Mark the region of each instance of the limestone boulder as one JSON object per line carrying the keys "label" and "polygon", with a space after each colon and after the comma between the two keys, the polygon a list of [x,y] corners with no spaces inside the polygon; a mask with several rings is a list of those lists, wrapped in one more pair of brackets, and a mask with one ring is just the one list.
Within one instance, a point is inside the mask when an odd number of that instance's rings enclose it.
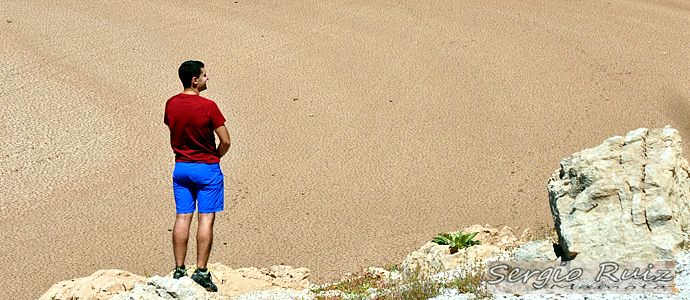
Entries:
{"label": "limestone boulder", "polygon": [[[52,286],[40,299],[50,300],[67,299],[100,299],[131,300],[162,299],[226,299],[246,293],[256,291],[287,291],[302,290],[308,288],[310,283],[308,278],[310,273],[309,269],[282,265],[265,268],[245,268],[233,269],[218,263],[208,265],[213,280],[219,288],[219,293],[208,293],[187,276],[177,280],[172,278],[172,272],[166,276],[155,276],[147,278],[123,271],[117,270],[100,270],[87,277],[60,282]],[[190,266],[189,271],[194,270],[196,266]]]}
{"label": "limestone boulder", "polygon": [[552,261],[557,259],[554,249],[553,243],[549,240],[539,240],[535,241],[530,241],[523,244],[516,248],[513,254],[512,260],[519,261]]}
{"label": "limestone boulder", "polygon": [[402,273],[405,275],[409,275],[414,273],[427,274],[433,274],[443,270],[444,261],[450,254],[449,246],[445,245],[439,245],[432,242],[428,242],[418,249],[407,255],[403,262],[401,264]]}
{"label": "limestone boulder", "polygon": [[415,273],[423,275],[428,275],[451,270],[480,267],[488,260],[493,260],[497,257],[503,256],[504,257],[514,249],[527,240],[528,231],[525,229],[519,237],[514,234],[515,229],[505,226],[500,229],[487,226],[473,225],[463,229],[462,232],[466,233],[477,232],[475,239],[480,241],[482,245],[477,245],[462,249],[459,249],[455,254],[450,254],[450,250],[448,245],[439,245],[432,242],[428,242],[419,249],[407,255],[401,265],[403,275],[407,276]]}
{"label": "limestone boulder", "polygon": [[145,282],[146,278],[124,271],[111,269],[109,270],[100,270],[95,272],[90,276],[63,281],[59,282],[55,284],[38,299],[42,300],[63,299],[80,299],[89,300],[108,299],[114,295],[132,290],[136,284]]}
{"label": "limestone boulder", "polygon": [[601,145],[578,152],[562,160],[559,169],[554,172],[548,183],[548,194],[559,243],[565,259],[618,260],[654,260],[671,259],[686,243],[690,216],[689,199],[688,162],[682,155],[682,144],[678,130],[668,127],[661,129],[648,129],[642,128],[631,131],[624,136],[614,136],[605,140]]}
{"label": "limestone boulder", "polygon": [[109,300],[162,300],[166,299],[171,300],[175,299],[184,300],[221,300],[230,299],[230,297],[222,293],[214,293],[206,292],[202,287],[197,284],[189,277],[183,277],[179,279],[174,279],[170,276],[163,277],[159,276],[153,276],[143,283],[136,283],[134,287],[131,291],[118,293]]}
{"label": "limestone boulder", "polygon": [[[253,267],[233,269],[220,263],[214,263],[207,266],[212,275],[212,279],[219,289],[219,293],[229,296],[235,296],[253,291],[270,290],[290,289],[299,290],[307,288],[310,284],[309,280],[310,270],[306,268],[296,268],[284,265],[272,266],[268,268],[257,268]],[[188,267],[190,277],[192,271],[196,268],[195,264]],[[172,272],[167,276],[172,278]]]}

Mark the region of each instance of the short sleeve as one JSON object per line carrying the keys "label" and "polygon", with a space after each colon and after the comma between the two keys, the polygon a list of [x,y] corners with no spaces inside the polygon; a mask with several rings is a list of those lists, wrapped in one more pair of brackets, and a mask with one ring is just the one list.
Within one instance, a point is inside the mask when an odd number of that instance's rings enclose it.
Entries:
{"label": "short sleeve", "polygon": [[214,130],[224,125],[224,124],[226,120],[219,109],[216,103],[215,102],[211,102],[212,104],[210,108],[211,110],[210,116],[211,120],[210,119],[213,128]]}
{"label": "short sleeve", "polygon": [[163,119],[164,124],[169,126],[168,113],[168,109],[169,99],[166,103],[164,110],[164,114]]}

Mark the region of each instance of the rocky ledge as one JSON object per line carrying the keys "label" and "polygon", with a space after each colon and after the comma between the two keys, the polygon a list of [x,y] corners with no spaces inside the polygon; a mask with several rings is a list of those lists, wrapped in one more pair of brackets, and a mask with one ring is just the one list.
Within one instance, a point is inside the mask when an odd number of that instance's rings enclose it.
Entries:
{"label": "rocky ledge", "polygon": [[668,127],[659,129],[636,129],[624,135],[608,138],[599,146],[581,151],[565,158],[549,180],[547,186],[554,227],[552,234],[536,238],[527,231],[518,232],[508,227],[498,228],[476,225],[465,228],[461,232],[477,232],[475,239],[482,243],[459,249],[451,254],[450,246],[429,242],[407,256],[401,264],[387,269],[372,267],[355,274],[348,274],[339,282],[316,286],[309,282],[309,269],[278,265],[267,269],[248,268],[232,269],[221,264],[208,265],[221,292],[207,293],[187,277],[177,280],[172,279],[172,274],[147,278],[119,270],[100,270],[87,277],[60,282],[51,287],[40,299],[330,299],[399,299],[404,295],[408,299],[465,299],[482,298],[505,299],[584,299],[585,295],[527,294],[486,294],[486,283],[480,280],[487,264],[493,261],[619,261],[638,262],[675,261],[675,294],[587,294],[586,299],[690,299],[690,230],[690,185],[687,159],[682,157],[682,144],[678,130]]}

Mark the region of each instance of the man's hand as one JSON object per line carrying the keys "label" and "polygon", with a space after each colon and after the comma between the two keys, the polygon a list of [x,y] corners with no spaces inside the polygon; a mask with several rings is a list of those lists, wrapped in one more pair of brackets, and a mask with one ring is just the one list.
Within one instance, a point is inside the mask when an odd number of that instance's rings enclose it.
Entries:
{"label": "man's hand", "polygon": [[231,145],[231,140],[227,129],[224,125],[219,127],[214,130],[220,141],[220,142],[217,149],[219,156],[219,157],[223,157],[227,152],[229,149]]}

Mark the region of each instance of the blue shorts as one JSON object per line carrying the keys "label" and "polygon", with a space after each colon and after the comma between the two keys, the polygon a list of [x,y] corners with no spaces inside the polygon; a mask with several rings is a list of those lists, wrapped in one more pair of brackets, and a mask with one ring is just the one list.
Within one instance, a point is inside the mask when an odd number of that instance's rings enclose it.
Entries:
{"label": "blue shorts", "polygon": [[218,163],[212,164],[189,162],[176,162],[173,174],[173,188],[177,214],[186,214],[195,212],[197,203],[198,203],[198,213],[210,213],[223,211],[224,207],[224,176]]}

